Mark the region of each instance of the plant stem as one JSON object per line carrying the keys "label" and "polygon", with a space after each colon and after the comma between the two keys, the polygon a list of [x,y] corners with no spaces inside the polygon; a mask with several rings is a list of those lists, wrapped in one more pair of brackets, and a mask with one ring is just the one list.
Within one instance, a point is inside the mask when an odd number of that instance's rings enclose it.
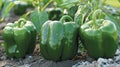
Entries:
{"label": "plant stem", "polygon": [[4,18],[0,18],[0,22],[3,22],[4,20]]}
{"label": "plant stem", "polygon": [[38,4],[37,10],[39,11],[37,12],[41,11],[41,0],[37,0]]}
{"label": "plant stem", "polygon": [[63,17],[59,20],[64,23],[67,18],[69,22],[70,21],[73,21],[73,19],[68,15],[63,15],[65,16],[61,16]]}
{"label": "plant stem", "polygon": [[93,21],[93,28],[96,29],[97,29],[97,22],[96,24],[97,20],[96,22],[98,16],[100,18],[102,11],[101,9],[96,9],[98,10],[95,10],[92,16],[92,21],[93,19],[92,23]]}
{"label": "plant stem", "polygon": [[46,10],[44,9],[54,0],[50,0],[46,5],[45,3],[45,6],[42,6],[44,7],[40,10],[42,11]]}

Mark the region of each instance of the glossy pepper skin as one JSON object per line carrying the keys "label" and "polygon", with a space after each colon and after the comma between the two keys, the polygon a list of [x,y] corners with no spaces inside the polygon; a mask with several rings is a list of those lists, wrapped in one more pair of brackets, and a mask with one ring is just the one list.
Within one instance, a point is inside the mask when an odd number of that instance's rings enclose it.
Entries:
{"label": "glossy pepper skin", "polygon": [[[64,21],[48,21],[44,23],[41,29],[40,36],[41,36],[40,39],[41,37],[40,42],[40,47],[41,51],[40,49],[42,56],[46,59],[56,61],[66,60],[68,59],[72,59],[75,55],[77,52],[78,47],[77,44],[77,37],[76,35],[77,31],[77,27],[75,22],[69,22],[63,23]],[[68,15],[66,15],[61,19],[65,18],[63,19],[65,20],[66,17],[64,17]]]}
{"label": "glossy pepper skin", "polygon": [[[92,20],[84,24],[80,27],[80,32],[81,40],[83,44],[83,45],[87,51],[89,56],[96,59],[100,57],[108,58],[113,57],[115,53],[117,48],[118,48],[118,32],[116,27],[114,23],[109,20],[99,19],[95,20]],[[99,10],[101,12],[99,9],[95,11],[95,15],[97,13],[99,13]],[[96,16],[97,15],[92,16],[95,18]]]}
{"label": "glossy pepper skin", "polygon": [[8,23],[5,28],[4,28],[2,32],[2,36],[5,42],[5,46],[4,44],[6,52],[6,53],[8,57],[14,57],[18,58],[26,56],[24,55],[28,53],[29,54],[31,54],[32,53],[35,47],[36,35],[36,29],[32,23],[33,22],[27,21],[26,20],[21,18],[22,19],[20,19],[14,23]]}

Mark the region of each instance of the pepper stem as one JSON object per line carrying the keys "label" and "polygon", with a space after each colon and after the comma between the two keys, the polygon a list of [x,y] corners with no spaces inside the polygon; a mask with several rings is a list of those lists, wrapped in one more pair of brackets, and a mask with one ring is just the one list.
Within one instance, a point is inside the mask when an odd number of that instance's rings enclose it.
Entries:
{"label": "pepper stem", "polygon": [[50,0],[47,4],[46,3],[44,7],[43,5],[43,9],[42,7],[41,11],[44,11],[47,6],[52,2],[54,1],[52,0]]}
{"label": "pepper stem", "polygon": [[66,15],[62,16],[60,20],[61,22],[65,22],[66,18],[68,21],[73,21],[73,20],[69,15]]}
{"label": "pepper stem", "polygon": [[97,29],[97,22],[96,24],[97,20],[96,22],[98,16],[98,18],[100,18],[102,11],[101,9],[98,9],[94,11],[92,17],[93,22],[92,20],[93,24],[93,28],[96,29]]}
{"label": "pepper stem", "polygon": [[26,22],[26,20],[22,18],[20,18],[17,22],[19,28],[23,26]]}

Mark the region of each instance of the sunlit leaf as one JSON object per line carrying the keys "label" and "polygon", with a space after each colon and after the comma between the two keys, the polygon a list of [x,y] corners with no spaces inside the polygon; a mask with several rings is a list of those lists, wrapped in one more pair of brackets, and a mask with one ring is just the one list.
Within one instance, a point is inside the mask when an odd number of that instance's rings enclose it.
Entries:
{"label": "sunlit leaf", "polygon": [[32,12],[32,14],[30,16],[31,21],[32,21],[35,26],[37,30],[37,33],[39,33],[42,25],[44,25],[42,24],[48,20],[48,16],[47,12],[43,11],[36,11]]}
{"label": "sunlit leaf", "polygon": [[7,2],[5,2],[3,7],[2,11],[1,15],[2,13],[2,18],[5,18],[9,16],[9,13],[11,9],[12,9],[15,4],[11,1]]}
{"label": "sunlit leaf", "polygon": [[2,0],[0,0],[0,10],[2,6]]}
{"label": "sunlit leaf", "polygon": [[120,0],[106,0],[105,4],[106,3],[108,5],[110,5],[114,7],[120,7]]}
{"label": "sunlit leaf", "polygon": [[69,8],[76,5],[78,3],[79,3],[80,0],[55,0],[58,6],[60,6],[62,8]]}

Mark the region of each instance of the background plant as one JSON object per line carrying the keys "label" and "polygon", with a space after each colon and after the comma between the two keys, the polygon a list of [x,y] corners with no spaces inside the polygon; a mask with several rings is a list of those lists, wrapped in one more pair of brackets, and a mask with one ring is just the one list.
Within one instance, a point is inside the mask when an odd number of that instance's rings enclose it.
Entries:
{"label": "background plant", "polygon": [[[119,20],[120,22],[120,16],[119,18],[120,12],[120,10],[116,8],[119,8],[120,6],[120,0],[95,0],[97,1],[93,0],[0,0],[0,12],[1,10],[0,17],[0,22],[3,22],[7,17],[8,19],[13,10],[16,5],[16,2],[20,1],[21,2],[26,2],[30,7],[31,9],[32,7],[32,10],[30,10],[22,15],[23,14],[19,14],[21,15],[20,17],[27,19],[29,19],[29,15],[30,16],[30,20],[33,22],[36,27],[38,32],[40,31],[40,28],[43,23],[47,20],[49,19],[49,13],[46,11],[49,11],[45,9],[50,8],[60,8],[62,13],[61,12],[61,16],[60,17],[65,14],[67,14],[71,16],[73,19],[75,16],[76,11],[81,9],[82,9],[81,13],[83,17],[84,15],[84,19],[82,18],[85,22],[85,17],[87,22],[89,19],[90,21],[90,12],[92,15],[92,11],[93,11],[99,8],[103,10],[107,16],[110,16],[105,18],[107,19],[111,19],[110,20],[114,21],[117,26],[117,27],[119,31],[119,26],[117,25],[120,25]],[[29,8],[29,7],[26,7],[26,9]],[[84,8],[85,6],[86,8],[85,10]],[[44,17],[44,19],[42,18],[40,17]],[[87,10],[88,7],[89,10]],[[79,9],[78,8],[79,5]],[[58,18],[57,20],[59,20]]]}

